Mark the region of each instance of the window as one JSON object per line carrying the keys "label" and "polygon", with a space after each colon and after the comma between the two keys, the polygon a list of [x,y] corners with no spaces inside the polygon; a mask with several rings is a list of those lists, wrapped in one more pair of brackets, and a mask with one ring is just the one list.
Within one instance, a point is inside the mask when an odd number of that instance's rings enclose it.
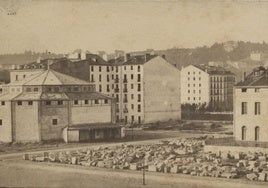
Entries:
{"label": "window", "polygon": [[190,90],[188,90],[188,93],[190,93]]}
{"label": "window", "polygon": [[188,102],[190,99],[190,97],[188,97]]}
{"label": "window", "polygon": [[138,107],[138,110],[136,111],[141,112],[141,105],[139,103],[137,107]]}
{"label": "window", "polygon": [[131,66],[131,70],[133,70],[133,66]]}
{"label": "window", "polygon": [[2,119],[0,119],[0,126],[4,125],[3,124]]}
{"label": "window", "polygon": [[131,118],[133,124],[134,121],[134,116],[132,114]]}
{"label": "window", "polygon": [[134,94],[131,94],[131,99],[134,99]]}
{"label": "window", "polygon": [[51,101],[45,101],[45,105],[51,105]]}
{"label": "window", "polygon": [[259,126],[255,127],[255,141],[258,141],[259,139],[260,128],[258,127]]}
{"label": "window", "polygon": [[247,92],[247,88],[242,88],[242,92]]}
{"label": "window", "polygon": [[242,114],[247,114],[247,102],[242,102],[241,105],[241,114],[244,115]]}
{"label": "window", "polygon": [[139,73],[138,76],[137,81],[140,82],[141,80],[141,75]]}
{"label": "window", "polygon": [[201,80],[201,77],[199,77],[199,80]]}
{"label": "window", "polygon": [[109,70],[109,66],[107,66],[107,72],[111,71]]}
{"label": "window", "polygon": [[34,88],[34,90],[33,88],[34,92],[38,92],[38,88]]}
{"label": "window", "polygon": [[1,101],[1,105],[4,106],[5,105],[5,101]]}
{"label": "window", "polygon": [[195,74],[195,72],[192,73]]}
{"label": "window", "polygon": [[94,66],[91,66],[91,71],[94,72]]}
{"label": "window", "polygon": [[134,79],[134,75],[132,73],[131,75],[131,79],[133,80]]}
{"label": "window", "polygon": [[193,77],[193,80],[195,80],[195,77]]}
{"label": "window", "polygon": [[101,83],[101,75],[99,75],[99,80]]}
{"label": "window", "polygon": [[114,75],[112,73],[112,81],[114,79]]}
{"label": "window", "polygon": [[141,118],[142,117],[138,116],[138,121],[139,125],[141,122]]}
{"label": "window", "polygon": [[201,87],[201,83],[200,82],[199,87]]}
{"label": "window", "polygon": [[116,72],[118,72],[118,67],[116,65],[115,69],[116,67]]}
{"label": "window", "polygon": [[190,72],[188,72],[188,75],[190,75]]}
{"label": "window", "polygon": [[188,82],[190,79],[190,77],[188,77]]}
{"label": "window", "polygon": [[59,105],[63,105],[63,101],[57,101],[58,106]]}
{"label": "window", "polygon": [[108,83],[107,86],[107,92],[110,92],[110,89]]}
{"label": "window", "polygon": [[102,69],[100,65],[99,68],[99,72],[103,71],[100,69]]}
{"label": "window", "polygon": [[242,135],[241,136],[241,140],[246,140],[246,127],[244,125],[241,130]]}
{"label": "window", "polygon": [[108,99],[105,99],[104,102],[104,104],[108,104]]}
{"label": "window", "polygon": [[52,125],[57,125],[58,124],[58,120],[56,119],[52,119]]}
{"label": "window", "polygon": [[95,102],[95,104],[99,104],[99,100],[97,99],[93,102]]}
{"label": "window", "polygon": [[131,84],[131,89],[134,89],[134,84]]}
{"label": "window", "polygon": [[138,91],[141,91],[141,84],[138,84]]}
{"label": "window", "polygon": [[86,103],[84,104],[89,104],[89,101],[87,100],[83,101]]}
{"label": "window", "polygon": [[131,109],[134,110],[134,104],[131,104]]}
{"label": "window", "polygon": [[255,93],[259,93],[260,92],[260,88],[255,88]]}
{"label": "window", "polygon": [[199,90],[199,94],[201,94],[201,90]]}
{"label": "window", "polygon": [[47,91],[50,92],[53,90],[49,87],[48,89],[47,87]]}
{"label": "window", "polygon": [[138,94],[138,102],[141,102],[141,94]]}
{"label": "window", "polygon": [[74,87],[74,91],[79,91],[79,87]]}
{"label": "window", "polygon": [[255,115],[260,115],[260,102],[255,102]]}
{"label": "window", "polygon": [[102,87],[103,86],[99,85],[99,92],[102,92]]}
{"label": "window", "polygon": [[22,101],[18,101],[17,104],[18,105],[22,105]]}
{"label": "window", "polygon": [[107,75],[107,82],[109,82],[110,78],[109,80],[109,75]]}
{"label": "window", "polygon": [[28,105],[33,105],[33,101],[28,101]]}
{"label": "window", "polygon": [[124,66],[124,70],[126,70],[126,66]]}
{"label": "window", "polygon": [[74,100],[74,105],[78,105],[78,100]]}
{"label": "window", "polygon": [[190,84],[188,84],[188,87],[190,87]]}
{"label": "window", "polygon": [[26,88],[26,92],[31,92],[31,88]]}
{"label": "window", "polygon": [[140,66],[138,66],[138,72],[140,72]]}

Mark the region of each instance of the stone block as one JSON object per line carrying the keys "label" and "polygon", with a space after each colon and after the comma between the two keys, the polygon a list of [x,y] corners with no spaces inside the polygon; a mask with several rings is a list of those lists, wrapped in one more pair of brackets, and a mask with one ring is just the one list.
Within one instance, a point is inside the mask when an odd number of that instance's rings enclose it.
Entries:
{"label": "stone block", "polygon": [[251,173],[246,175],[247,179],[251,180],[252,181],[256,181],[258,178],[258,174],[256,173]]}
{"label": "stone block", "polygon": [[265,173],[259,173],[258,176],[259,174],[258,180],[261,181],[267,181],[267,174]]}
{"label": "stone block", "polygon": [[149,165],[148,167],[148,171],[155,172],[157,171],[157,167],[154,165]]}
{"label": "stone block", "polygon": [[25,160],[29,160],[30,158],[29,159],[29,154],[23,154],[23,159]]}

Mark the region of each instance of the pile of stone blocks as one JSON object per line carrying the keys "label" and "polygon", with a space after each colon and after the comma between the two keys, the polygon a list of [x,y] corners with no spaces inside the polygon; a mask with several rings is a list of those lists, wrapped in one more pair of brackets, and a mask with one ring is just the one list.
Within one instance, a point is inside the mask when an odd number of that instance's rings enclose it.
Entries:
{"label": "pile of stone blocks", "polygon": [[24,154],[22,159],[40,162],[53,162],[67,164],[87,166],[94,166],[102,168],[124,169],[135,170],[141,170],[144,168],[148,171],[152,172],[171,173],[175,174],[180,173],[187,174],[193,176],[202,176],[228,178],[245,178],[251,181],[268,181],[268,155],[260,152],[259,153],[225,152],[203,152],[204,139],[200,138],[182,138],[180,139],[174,139],[164,140],[160,143],[144,145],[129,145],[123,144],[118,146],[92,149],[87,149],[75,151],[46,152],[35,155]]}

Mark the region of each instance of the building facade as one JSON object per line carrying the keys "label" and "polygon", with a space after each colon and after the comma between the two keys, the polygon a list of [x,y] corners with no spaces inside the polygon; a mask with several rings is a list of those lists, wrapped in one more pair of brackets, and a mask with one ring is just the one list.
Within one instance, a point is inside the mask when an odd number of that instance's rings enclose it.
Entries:
{"label": "building facade", "polygon": [[241,141],[249,141],[268,142],[268,128],[267,123],[268,119],[267,115],[268,111],[268,70],[262,67],[257,67],[259,68],[254,69],[252,73],[245,77],[243,81],[239,82],[234,88],[234,135],[236,140]]}
{"label": "building facade", "polygon": [[149,54],[133,56],[127,54],[111,60],[107,62],[98,55],[91,54],[87,54],[86,60],[74,62],[64,59],[51,64],[51,69],[85,80],[86,80],[95,85],[96,91],[104,94],[115,99],[116,103],[116,113],[115,118],[117,122],[128,124],[133,124],[148,123],[160,121],[166,121],[170,119],[181,119],[180,90],[180,71],[170,64],[163,58],[159,56]]}
{"label": "building facade", "polygon": [[[0,141],[5,142],[19,142],[30,141],[37,142],[45,140],[54,140],[63,139],[63,130],[65,130],[65,141],[69,141],[68,135],[69,130],[77,132],[78,137],[70,141],[79,141],[80,138],[91,140],[101,138],[120,137],[120,127],[114,127],[115,107],[113,99],[95,91],[95,85],[85,81],[65,75],[49,69],[26,77],[20,81],[15,81],[3,86],[3,92],[0,96]],[[102,129],[99,129],[96,123],[102,125]],[[95,128],[91,127],[93,124]]]}
{"label": "building facade", "polygon": [[198,104],[196,105],[205,104],[209,104],[213,107],[220,105],[232,106],[233,100],[233,87],[235,83],[235,75],[229,71],[223,69],[225,68],[206,65],[190,65],[181,69],[181,85],[183,89],[182,91],[181,98],[182,104],[188,103],[191,104]]}

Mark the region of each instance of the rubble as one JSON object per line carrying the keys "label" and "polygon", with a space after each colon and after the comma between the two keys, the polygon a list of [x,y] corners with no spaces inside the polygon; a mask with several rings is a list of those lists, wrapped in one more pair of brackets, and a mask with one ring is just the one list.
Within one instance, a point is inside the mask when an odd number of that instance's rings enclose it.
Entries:
{"label": "rubble", "polygon": [[267,154],[259,152],[260,153],[227,152],[203,152],[204,140],[201,138],[182,138],[180,139],[176,139],[164,140],[160,143],[144,145],[130,145],[124,144],[113,147],[100,147],[93,149],[87,149],[75,151],[55,152],[46,152],[34,155],[24,154],[22,159],[39,162],[48,162],[87,166],[89,167],[94,166],[104,168],[131,170],[142,170],[144,167],[146,171],[164,173],[171,173],[176,174],[181,173],[193,176],[204,176],[224,178],[245,178],[251,181],[268,181],[268,161]]}

